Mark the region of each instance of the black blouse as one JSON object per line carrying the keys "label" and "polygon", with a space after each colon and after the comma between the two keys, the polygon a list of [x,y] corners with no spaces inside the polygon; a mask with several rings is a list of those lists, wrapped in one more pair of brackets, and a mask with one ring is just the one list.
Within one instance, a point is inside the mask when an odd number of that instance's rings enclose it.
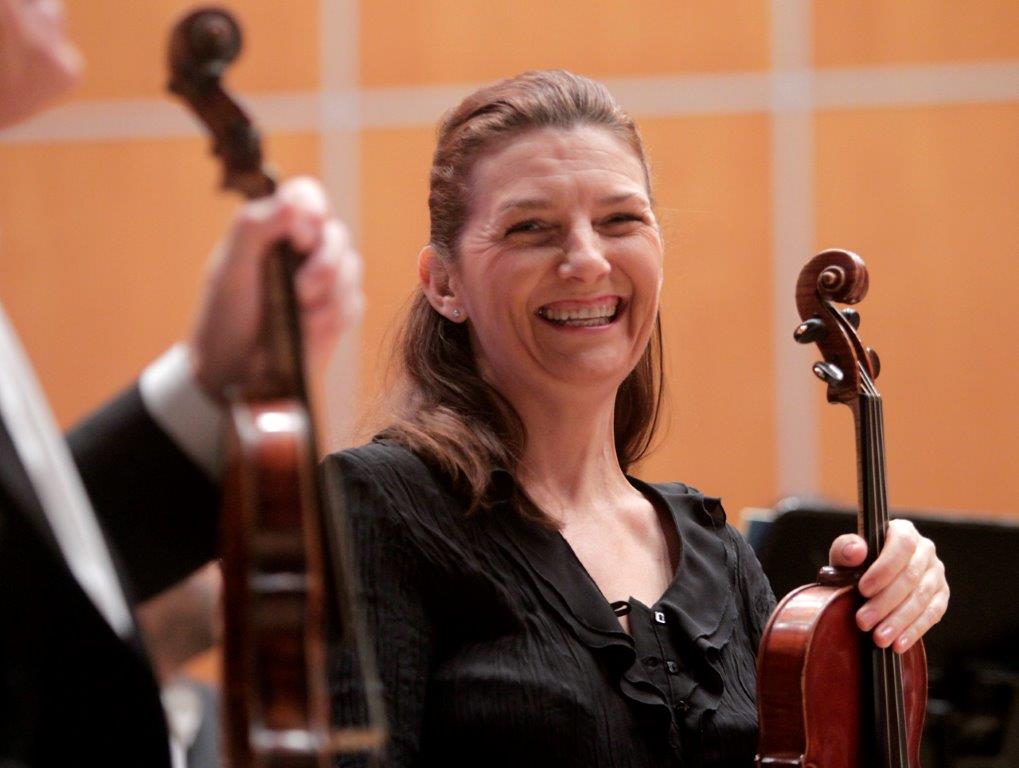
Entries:
{"label": "black blouse", "polygon": [[[521,518],[509,501],[514,479],[503,471],[495,477],[496,503],[488,510],[469,517],[442,477],[401,446],[378,442],[330,456],[323,467],[329,496],[343,492],[360,596],[382,683],[390,733],[384,764],[391,766],[493,767],[752,766],[756,744],[755,651],[775,599],[757,560],[739,533],[727,525],[720,502],[680,483],[650,485],[631,478],[631,483],[673,518],[681,544],[680,562],[674,581],[654,606],[628,600],[631,635],[623,631],[614,611],[561,535]],[[352,681],[349,664],[335,661],[331,683],[336,717],[342,721],[363,711],[363,697]],[[342,765],[364,764],[350,757]]]}

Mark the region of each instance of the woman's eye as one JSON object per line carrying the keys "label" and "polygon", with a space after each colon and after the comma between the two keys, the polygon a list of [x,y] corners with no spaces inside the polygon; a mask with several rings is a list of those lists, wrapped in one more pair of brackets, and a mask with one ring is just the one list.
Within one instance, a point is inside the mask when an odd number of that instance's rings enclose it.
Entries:
{"label": "woman's eye", "polygon": [[506,231],[506,236],[520,233],[534,233],[544,231],[547,227],[545,223],[539,220],[533,219],[517,223],[509,227]]}
{"label": "woman's eye", "polygon": [[607,217],[602,220],[602,226],[612,229],[629,229],[631,226],[644,221],[644,217],[638,214],[626,213],[618,213]]}
{"label": "woman's eye", "polygon": [[614,214],[606,219],[606,223],[613,224],[629,222],[643,221],[642,217],[636,214],[622,213]]}

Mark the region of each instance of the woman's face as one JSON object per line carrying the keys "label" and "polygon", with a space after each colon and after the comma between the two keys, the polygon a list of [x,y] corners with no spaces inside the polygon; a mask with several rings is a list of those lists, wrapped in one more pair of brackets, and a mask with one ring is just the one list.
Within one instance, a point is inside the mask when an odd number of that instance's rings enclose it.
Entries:
{"label": "woman's face", "polygon": [[458,259],[451,269],[450,287],[470,325],[473,346],[482,375],[512,400],[515,392],[555,389],[563,394],[579,393],[578,387],[598,387],[610,395],[636,365],[649,339],[657,313],[662,274],[662,243],[647,191],[642,164],[626,144],[603,127],[582,126],[570,129],[542,129],[529,132],[478,159],[471,174],[469,216],[461,235]]}
{"label": "woman's face", "polygon": [[82,66],[81,58],[77,49],[65,34],[63,7],[59,0],[0,0],[0,127],[28,117],[47,102],[64,93],[77,82]]}

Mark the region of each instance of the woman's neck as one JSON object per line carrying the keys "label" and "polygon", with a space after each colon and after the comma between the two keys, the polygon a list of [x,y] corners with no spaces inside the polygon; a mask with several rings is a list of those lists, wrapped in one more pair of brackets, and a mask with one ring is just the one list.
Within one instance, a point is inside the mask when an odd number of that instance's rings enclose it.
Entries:
{"label": "woman's neck", "polygon": [[568,517],[582,510],[586,514],[599,509],[611,509],[621,498],[634,493],[620,466],[615,447],[613,397],[585,400],[575,397],[556,401],[542,398],[523,398],[513,404],[524,424],[527,434],[527,443],[518,471],[518,479],[532,500],[559,523],[566,523]]}

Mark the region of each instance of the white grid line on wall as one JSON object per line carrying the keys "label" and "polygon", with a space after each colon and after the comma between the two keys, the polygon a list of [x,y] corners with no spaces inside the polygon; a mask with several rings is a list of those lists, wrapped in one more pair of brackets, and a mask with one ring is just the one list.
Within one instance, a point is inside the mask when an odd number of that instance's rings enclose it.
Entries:
{"label": "white grid line on wall", "polygon": [[[719,74],[602,79],[635,117],[678,117],[701,114],[761,113],[799,108],[814,110],[1006,102],[1019,102],[1019,61],[964,64],[815,70],[801,69]],[[317,91],[257,94],[244,99],[261,124],[273,132],[290,132],[375,129],[393,127],[433,126],[444,110],[477,86],[478,82],[447,85],[400,88],[353,89],[333,86]],[[170,99],[128,99],[76,102],[56,107],[21,125],[0,132],[0,144],[193,137],[202,134],[199,126]]]}

